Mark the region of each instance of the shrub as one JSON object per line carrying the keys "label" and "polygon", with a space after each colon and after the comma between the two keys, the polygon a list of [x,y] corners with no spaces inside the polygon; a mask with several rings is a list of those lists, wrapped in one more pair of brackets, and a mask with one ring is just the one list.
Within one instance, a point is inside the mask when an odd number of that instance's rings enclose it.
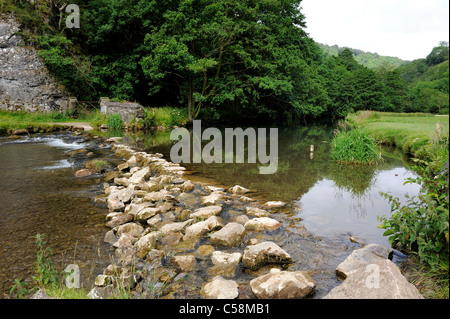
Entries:
{"label": "shrub", "polygon": [[448,176],[431,174],[431,170],[428,165],[424,168],[417,167],[416,170],[421,171],[421,176],[417,178],[409,178],[405,183],[419,183],[422,187],[421,193],[416,197],[409,198],[406,204],[402,205],[398,199],[388,194],[383,194],[389,201],[391,205],[391,215],[389,219],[385,216],[378,218],[382,223],[379,227],[387,231],[383,234],[389,237],[390,244],[394,247],[399,244],[407,250],[417,255],[421,261],[429,265],[433,271],[446,273],[448,280],[449,262],[449,208],[448,185]]}
{"label": "shrub", "polygon": [[367,133],[359,129],[354,129],[347,131],[337,131],[335,136],[331,144],[331,150],[332,158],[339,163],[348,164],[362,164],[371,165],[376,163],[381,157],[379,148],[374,138],[373,138]]}

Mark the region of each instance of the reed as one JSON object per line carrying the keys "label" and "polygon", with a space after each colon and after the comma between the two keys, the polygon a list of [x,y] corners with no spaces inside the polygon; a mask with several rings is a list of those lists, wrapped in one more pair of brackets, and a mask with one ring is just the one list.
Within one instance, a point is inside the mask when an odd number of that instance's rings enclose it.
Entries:
{"label": "reed", "polygon": [[342,131],[338,131],[335,136],[331,144],[331,152],[333,160],[339,163],[346,164],[351,164],[374,165],[381,159],[381,154],[380,149],[374,138],[373,138],[367,133],[359,129],[352,129],[354,130]]}

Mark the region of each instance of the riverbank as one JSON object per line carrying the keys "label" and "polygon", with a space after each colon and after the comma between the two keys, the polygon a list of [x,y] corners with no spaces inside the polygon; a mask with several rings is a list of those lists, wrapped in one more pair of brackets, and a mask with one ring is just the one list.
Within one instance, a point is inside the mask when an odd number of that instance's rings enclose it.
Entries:
{"label": "riverbank", "polygon": [[59,112],[42,113],[13,112],[0,110],[0,136],[5,135],[16,136],[26,134],[45,133],[61,131],[82,130],[92,130],[94,127],[95,119],[99,117],[97,113],[85,113],[77,119],[71,118],[68,114],[64,114]]}
{"label": "riverbank", "polygon": [[[403,266],[403,270],[428,298],[437,299],[448,299],[448,214],[449,208],[448,195],[449,117],[420,113],[414,114],[386,113],[365,111],[349,115],[345,122],[354,128],[358,128],[374,137],[379,144],[395,146],[416,163],[416,170],[420,176],[415,182],[421,183],[422,191],[416,202],[412,201],[405,205],[399,205],[393,208],[389,218],[385,218],[382,225],[393,244],[410,253],[412,257]],[[427,234],[427,229],[441,229]],[[427,247],[435,247],[428,251]]]}
{"label": "riverbank", "polygon": [[352,127],[360,127],[362,130],[371,134],[379,144],[395,146],[403,151],[404,155],[429,162],[434,170],[440,170],[448,159],[449,116],[436,116],[431,114],[419,113],[410,114],[406,113],[389,113],[366,111],[362,111],[350,115],[346,118],[346,122]]}

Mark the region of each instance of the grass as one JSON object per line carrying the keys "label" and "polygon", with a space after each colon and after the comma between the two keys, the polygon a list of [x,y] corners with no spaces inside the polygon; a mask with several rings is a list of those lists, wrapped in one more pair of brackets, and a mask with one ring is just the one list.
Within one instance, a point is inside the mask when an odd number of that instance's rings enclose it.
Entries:
{"label": "grass", "polygon": [[[48,113],[39,113],[13,112],[0,110],[0,135],[11,134],[13,130],[22,129],[26,129],[30,127],[38,128],[38,131],[45,132],[51,130],[59,123],[73,123],[88,122],[94,127],[99,127],[103,124],[107,124],[112,129],[121,131],[123,126],[122,119],[115,115],[106,116],[101,114],[99,110],[91,112],[82,112],[74,111],[63,113],[57,111]],[[163,128],[170,128],[174,126],[184,126],[189,122],[186,108],[164,107],[156,108],[145,108],[145,114],[144,119],[137,121],[132,121],[131,126],[139,129],[146,129],[154,127]]]}
{"label": "grass", "polygon": [[374,165],[380,158],[380,150],[375,140],[367,133],[359,129],[353,129],[346,131],[341,131],[337,133],[331,144],[331,151],[333,159],[338,163],[347,164],[353,164]]}
{"label": "grass", "polygon": [[14,130],[21,129],[26,129],[30,127],[38,128],[38,131],[47,131],[59,123],[67,123],[87,122],[92,123],[100,116],[99,111],[79,113],[77,114],[67,112],[63,113],[59,112],[41,113],[13,112],[0,110],[0,135],[9,134]]}
{"label": "grass", "polygon": [[162,107],[147,109],[145,111],[145,116],[144,120],[149,127],[156,126],[165,127],[180,126],[184,126],[189,122],[188,117],[187,109],[184,108],[167,107]]}
{"label": "grass", "polygon": [[442,166],[448,158],[449,116],[435,116],[430,114],[420,113],[407,114],[399,113],[387,113],[367,111],[363,111],[348,116],[346,120],[349,125],[353,127],[359,127],[363,131],[369,133],[378,143],[382,144],[395,146],[401,149],[405,155],[430,162],[436,162],[436,166]]}

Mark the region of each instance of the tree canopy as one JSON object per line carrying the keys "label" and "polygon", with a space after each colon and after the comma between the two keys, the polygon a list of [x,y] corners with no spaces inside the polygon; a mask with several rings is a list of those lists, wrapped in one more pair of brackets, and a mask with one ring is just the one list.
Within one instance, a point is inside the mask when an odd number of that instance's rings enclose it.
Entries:
{"label": "tree canopy", "polygon": [[58,0],[41,0],[32,4],[26,1],[6,0],[15,9],[28,33],[26,40],[39,49],[39,53],[51,72],[70,92],[81,100],[97,100],[104,95],[117,100],[137,101],[146,106],[156,107],[168,105],[188,108],[189,117],[213,121],[258,121],[290,123],[320,118],[340,118],[352,111],[360,110],[441,112],[448,109],[448,42],[441,42],[426,58],[399,66],[383,58],[374,69],[361,64],[356,58],[362,54],[350,49],[340,49],[334,57],[329,55],[306,33],[306,19],[301,8],[301,0],[114,0],[73,0],[81,9],[81,28],[68,30],[63,23],[64,15]]}

